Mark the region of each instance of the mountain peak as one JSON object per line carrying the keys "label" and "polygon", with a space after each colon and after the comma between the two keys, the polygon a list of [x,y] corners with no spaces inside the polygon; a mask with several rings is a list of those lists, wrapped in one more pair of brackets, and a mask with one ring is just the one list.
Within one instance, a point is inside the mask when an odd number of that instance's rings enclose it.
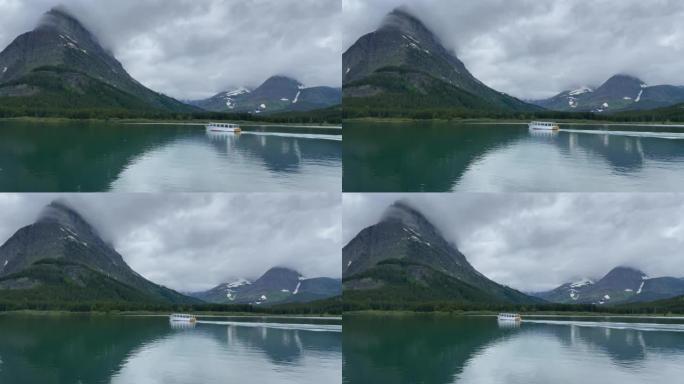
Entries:
{"label": "mountain peak", "polygon": [[415,16],[411,14],[407,7],[401,6],[396,8],[386,15],[383,19],[380,29],[385,28],[397,28],[401,29],[402,27],[406,26],[406,23],[417,25],[425,26],[422,21]]}
{"label": "mountain peak", "polygon": [[85,32],[90,34],[80,21],[64,6],[57,6],[44,14],[41,19],[36,29],[53,29],[61,33],[68,34],[73,34],[77,35]]}
{"label": "mountain peak", "polygon": [[387,30],[396,30],[411,35],[418,35],[426,33],[432,35],[432,33],[422,21],[410,13],[406,7],[402,6],[394,9],[394,10],[385,16],[378,31]]}
{"label": "mountain peak", "polygon": [[71,227],[84,224],[87,224],[86,220],[73,208],[68,205],[64,200],[55,200],[42,209],[37,222],[54,222]]}
{"label": "mountain peak", "polygon": [[619,274],[624,275],[630,275],[642,277],[648,276],[645,273],[638,269],[626,266],[620,266],[613,268],[606,276]]}
{"label": "mountain peak", "polygon": [[634,76],[625,74],[616,74],[608,79],[601,87],[619,87],[623,86],[642,87],[646,85],[642,80]]}
{"label": "mountain peak", "polygon": [[411,228],[417,228],[428,222],[424,215],[416,209],[411,206],[408,202],[401,200],[397,201],[387,208],[382,217],[381,221],[386,222],[397,221]]}
{"label": "mountain peak", "polygon": [[300,273],[292,269],[285,267],[274,267],[272,268],[271,268],[262,275],[262,278],[269,276],[279,275],[288,276],[294,276],[298,278],[303,276]]}
{"label": "mountain peak", "polygon": [[287,76],[283,75],[275,75],[270,77],[263,83],[274,82],[287,82],[301,84],[297,80]]}

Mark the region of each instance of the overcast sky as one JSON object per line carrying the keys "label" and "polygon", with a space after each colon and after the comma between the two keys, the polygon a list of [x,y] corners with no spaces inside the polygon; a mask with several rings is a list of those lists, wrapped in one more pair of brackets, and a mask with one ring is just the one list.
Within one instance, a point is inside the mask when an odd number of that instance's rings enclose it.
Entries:
{"label": "overcast sky", "polygon": [[233,86],[256,86],[272,75],[281,74],[292,76],[308,86],[328,85],[339,86],[341,82],[341,0],[128,0],[106,1],[80,0],[0,0],[0,49],[4,49],[16,36],[34,28],[42,14],[58,4],[64,5],[110,49],[134,78],[156,91],[181,99],[207,97]]}
{"label": "overcast sky", "polygon": [[[238,277],[256,278],[273,266],[291,267],[308,277],[341,277],[341,198],[338,194],[77,194],[60,196],[83,215],[111,243],[133,269],[154,282],[180,291],[203,290]],[[21,227],[33,223],[45,205],[56,199],[58,195],[46,194],[0,194],[0,245]]]}
{"label": "overcast sky", "polygon": [[664,276],[684,277],[684,194],[461,194],[345,194],[343,201],[343,244],[347,243],[362,229],[377,222],[386,208],[395,201],[403,199],[419,210],[440,229],[447,239],[454,242],[476,269],[495,281],[525,291],[531,291],[551,289],[563,283],[586,277],[600,278],[616,266],[630,266],[638,268],[653,277]]}
{"label": "overcast sky", "polygon": [[552,96],[563,90],[570,89],[583,85],[599,85],[614,74],[625,73],[637,76],[649,84],[664,84],[684,85],[682,62],[684,53],[684,2],[679,0],[512,0],[343,0],[343,50],[347,49],[361,36],[377,28],[385,14],[403,4],[432,29],[449,49],[455,52],[477,78],[495,89],[522,98],[538,98]]}

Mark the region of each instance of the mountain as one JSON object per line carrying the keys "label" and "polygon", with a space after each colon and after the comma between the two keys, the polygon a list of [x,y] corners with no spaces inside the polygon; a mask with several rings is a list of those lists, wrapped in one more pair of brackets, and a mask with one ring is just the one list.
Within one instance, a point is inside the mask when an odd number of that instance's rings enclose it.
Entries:
{"label": "mountain", "polygon": [[587,279],[574,283],[566,283],[550,291],[535,293],[533,295],[548,301],[559,303],[597,304],[602,305],[652,301],[670,298],[684,294],[684,279],[668,277],[649,278],[646,274],[639,270],[627,267],[616,267],[598,281]]}
{"label": "mountain", "polygon": [[207,99],[199,100],[188,100],[187,103],[205,110],[218,111],[233,110],[235,107],[235,103],[234,99],[240,96],[250,93],[252,90],[245,87],[235,87],[217,94]]}
{"label": "mountain", "polygon": [[0,103],[4,106],[16,106],[51,109],[70,108],[88,108],[171,111],[175,112],[192,111],[197,109],[147,88],[130,76],[113,54],[101,46],[97,38],[82,25],[78,20],[62,8],[54,8],[43,16],[42,20],[35,29],[19,36],[0,53]]}
{"label": "mountain", "polygon": [[619,74],[612,77],[596,89],[586,86],[581,87],[575,90],[565,91],[548,99],[533,101],[533,103],[547,109],[562,111],[574,111],[602,113],[625,111],[644,110],[665,107],[684,102],[684,87],[668,85],[649,86],[641,80],[632,76]]}
{"label": "mountain", "polygon": [[533,303],[542,301],[496,283],[477,271],[454,245],[445,240],[440,232],[419,212],[405,203],[397,202],[388,208],[380,222],[364,229],[343,248],[343,285],[345,300],[349,297],[355,300],[376,301],[386,300],[403,301],[457,301],[467,303],[487,304],[508,303]]}
{"label": "mountain", "polygon": [[300,111],[307,111],[325,108],[341,104],[341,92],[340,88],[324,87],[305,88],[299,81],[283,76],[273,76],[265,81],[262,85],[253,90],[244,87],[240,87],[220,93],[208,99],[188,102],[193,105],[207,110],[221,112],[242,112],[258,114],[269,114],[281,112]]}
{"label": "mountain", "polygon": [[308,302],[341,295],[341,283],[339,279],[335,279],[323,277],[315,278],[304,278],[299,272],[286,268],[276,267],[270,269],[254,282],[244,279],[239,279],[233,282],[221,284],[207,291],[190,293],[191,296],[213,303],[228,303],[243,304],[248,303],[258,305],[270,305],[300,302]]}
{"label": "mountain", "polygon": [[85,301],[90,300],[124,301],[170,303],[193,303],[198,301],[169,289],[150,282],[129,267],[118,252],[109,244],[103,240],[96,230],[77,212],[61,202],[53,202],[44,209],[40,217],[35,223],[20,229],[0,247],[0,298],[27,298],[33,300]]}
{"label": "mountain", "polygon": [[498,111],[532,111],[541,109],[490,88],[474,77],[457,57],[446,49],[435,35],[418,19],[400,8],[387,15],[380,28],[359,38],[343,55],[343,94],[345,107],[397,109],[444,108],[461,108],[469,110]]}

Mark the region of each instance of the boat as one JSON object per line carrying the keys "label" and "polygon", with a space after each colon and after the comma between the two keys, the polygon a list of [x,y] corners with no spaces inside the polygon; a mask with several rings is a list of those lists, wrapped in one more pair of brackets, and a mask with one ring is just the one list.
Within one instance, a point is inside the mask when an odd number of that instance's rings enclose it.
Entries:
{"label": "boat", "polygon": [[556,131],[560,129],[559,125],[557,123],[553,122],[532,121],[528,125],[530,130],[537,130]]}
{"label": "boat", "polygon": [[240,133],[241,129],[239,125],[230,123],[210,123],[206,125],[207,130],[213,132],[219,132]]}
{"label": "boat", "polygon": [[521,315],[517,313],[499,313],[497,317],[498,322],[499,321],[506,322],[520,322],[521,320]]}
{"label": "boat", "polygon": [[189,323],[194,323],[197,321],[195,316],[190,314],[174,313],[176,314],[171,314],[169,317],[170,322]]}

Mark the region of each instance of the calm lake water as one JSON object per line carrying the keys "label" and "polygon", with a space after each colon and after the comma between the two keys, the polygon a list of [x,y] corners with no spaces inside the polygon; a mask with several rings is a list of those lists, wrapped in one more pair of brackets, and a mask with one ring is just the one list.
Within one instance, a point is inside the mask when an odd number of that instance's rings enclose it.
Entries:
{"label": "calm lake water", "polygon": [[245,127],[246,131],[241,134],[208,134],[203,126],[157,125],[132,125],[76,122],[72,123],[46,124],[0,121],[0,191],[5,192],[197,192],[267,192],[290,191],[340,191],[342,171],[341,154],[341,130],[273,127]]}
{"label": "calm lake water", "polygon": [[561,125],[563,129],[556,134],[530,132],[526,125],[465,124],[444,122],[417,122],[404,124],[358,123],[345,124],[343,189],[349,192],[443,192],[447,191],[494,192],[625,192],[629,191],[673,192],[684,190],[684,128],[664,127]]}
{"label": "calm lake water", "polygon": [[335,322],[309,320],[303,325],[285,324],[283,319],[271,319],[268,324],[259,324],[264,320],[256,319],[249,323],[242,319],[216,318],[200,318],[200,323],[191,328],[172,327],[166,317],[86,317],[73,316],[58,318],[35,316],[0,315],[0,383],[34,384],[66,383],[161,383],[187,384],[204,383],[340,383],[342,374],[341,327],[339,320]]}
{"label": "calm lake water", "polygon": [[537,319],[535,323],[525,321],[518,327],[499,325],[494,317],[467,318],[442,316],[388,317],[345,316],[343,342],[343,383],[475,383],[540,384],[671,383],[680,382],[684,374],[684,324],[654,325],[652,320],[618,319]]}

